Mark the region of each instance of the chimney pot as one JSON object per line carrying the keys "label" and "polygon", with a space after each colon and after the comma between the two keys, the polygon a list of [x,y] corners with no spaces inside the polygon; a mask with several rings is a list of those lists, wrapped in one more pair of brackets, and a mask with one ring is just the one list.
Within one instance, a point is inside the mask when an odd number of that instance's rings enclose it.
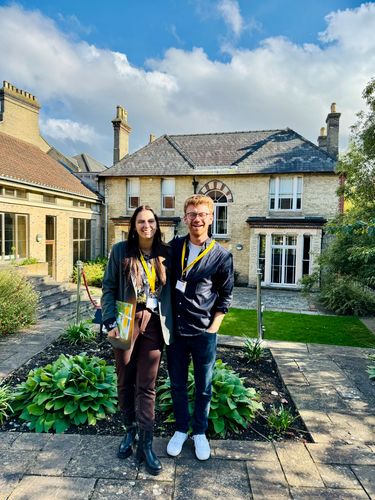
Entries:
{"label": "chimney pot", "polygon": [[325,127],[321,127],[320,130],[320,136],[326,136],[326,129]]}
{"label": "chimney pot", "polygon": [[336,104],[335,102],[331,104],[331,113],[336,113]]}

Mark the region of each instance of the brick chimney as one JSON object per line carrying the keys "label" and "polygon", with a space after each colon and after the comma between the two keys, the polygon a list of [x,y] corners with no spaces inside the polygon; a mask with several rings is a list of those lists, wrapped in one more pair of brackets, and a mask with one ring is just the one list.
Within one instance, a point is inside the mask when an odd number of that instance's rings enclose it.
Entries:
{"label": "brick chimney", "polygon": [[341,114],[336,112],[336,103],[331,103],[331,112],[327,116],[326,120],[327,128],[327,153],[336,158],[338,157],[339,147],[339,121]]}
{"label": "brick chimney", "polygon": [[327,151],[327,136],[325,127],[321,127],[320,132],[320,134],[317,140],[319,148],[324,149],[322,150]]}
{"label": "brick chimney", "polygon": [[127,112],[122,106],[117,106],[116,117],[112,121],[113,126],[114,130],[114,140],[113,161],[115,165],[118,162],[128,154],[129,150],[129,135],[132,129],[127,122]]}
{"label": "brick chimney", "polygon": [[3,81],[3,86],[0,90],[0,131],[12,136],[23,140],[37,146],[43,151],[47,151],[51,148],[46,141],[41,137],[39,127],[39,115],[40,105],[36,97],[29,92],[18,88],[6,81]]}

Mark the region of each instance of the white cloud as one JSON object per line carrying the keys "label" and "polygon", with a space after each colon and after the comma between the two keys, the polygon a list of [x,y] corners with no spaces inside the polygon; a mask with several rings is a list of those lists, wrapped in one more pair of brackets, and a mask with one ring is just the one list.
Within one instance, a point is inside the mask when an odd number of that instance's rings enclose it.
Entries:
{"label": "white cloud", "polygon": [[237,37],[241,35],[244,25],[243,19],[241,15],[239,5],[237,0],[220,0],[217,7],[218,11],[223,18],[225,22]]}
{"label": "white cloud", "polygon": [[67,140],[74,142],[81,142],[90,145],[94,144],[95,140],[97,139],[97,135],[93,127],[88,125],[83,124],[67,119],[57,119],[49,118],[46,120],[41,120],[40,124],[41,128],[42,134],[48,137],[62,141]]}
{"label": "white cloud", "polygon": [[375,3],[370,3],[355,9],[331,13],[327,18],[327,29],[319,37],[319,44],[298,45],[285,38],[277,37],[266,39],[255,50],[228,48],[228,62],[211,60],[201,47],[188,51],[171,47],[160,60],[150,60],[144,69],[131,64],[131,55],[98,48],[83,41],[75,41],[58,29],[54,22],[38,12],[25,10],[17,6],[0,7],[0,45],[6,57],[0,57],[0,79],[7,80],[37,96],[42,105],[43,131],[54,139],[52,143],[67,153],[74,154],[84,151],[109,165],[112,157],[112,120],[117,105],[123,105],[128,111],[128,118],[133,130],[130,139],[131,151],[146,144],[150,132],[160,135],[164,133],[187,133],[280,128],[288,126],[315,142],[332,101],[337,103],[337,108],[342,114],[340,125],[342,144],[346,142],[350,126],[355,120],[355,113],[363,107],[361,96],[363,88],[373,75],[375,66],[375,39],[370,28],[375,25]]}

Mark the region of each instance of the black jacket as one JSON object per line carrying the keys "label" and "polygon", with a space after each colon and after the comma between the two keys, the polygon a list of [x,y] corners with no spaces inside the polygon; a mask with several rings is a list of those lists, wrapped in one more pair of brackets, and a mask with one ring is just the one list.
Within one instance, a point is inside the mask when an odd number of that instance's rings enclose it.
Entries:
{"label": "black jacket", "polygon": [[[232,254],[216,242],[211,251],[207,254],[192,267],[186,277],[186,288],[184,293],[176,288],[176,283],[181,277],[181,259],[183,243],[186,239],[187,245],[186,252],[188,257],[188,237],[177,237],[171,242],[172,252],[172,294],[174,306],[175,330],[175,335],[192,335],[201,334],[209,327],[216,312],[227,313],[232,299],[234,280]],[[213,241],[209,238],[202,247],[203,250]]]}
{"label": "black jacket", "polygon": [[[103,324],[107,327],[108,324],[115,321],[117,314],[116,301],[128,301],[136,297],[135,277],[128,279],[125,272],[123,263],[127,255],[127,242],[119,242],[112,247],[110,256],[104,276],[102,288],[103,292],[101,300]],[[169,270],[169,255],[170,249],[165,248],[165,258],[164,263],[167,273],[167,283],[161,290],[158,304],[161,324],[164,340],[167,345],[172,341],[173,335],[173,319],[171,303],[171,294]]]}

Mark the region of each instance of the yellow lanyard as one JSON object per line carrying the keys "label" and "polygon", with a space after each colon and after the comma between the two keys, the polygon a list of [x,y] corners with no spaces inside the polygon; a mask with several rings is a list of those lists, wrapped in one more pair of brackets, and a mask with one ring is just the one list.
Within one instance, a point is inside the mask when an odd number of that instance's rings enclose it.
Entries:
{"label": "yellow lanyard", "polygon": [[185,239],[182,250],[181,263],[182,272],[182,276],[191,268],[201,259],[212,249],[215,244],[215,240],[212,240],[211,242],[206,249],[197,256],[189,265],[184,268],[184,264],[186,251],[186,239]]}
{"label": "yellow lanyard", "polygon": [[152,264],[151,267],[151,273],[149,267],[144,258],[143,254],[141,252],[140,257],[140,259],[144,270],[146,274],[149,284],[151,293],[153,294],[155,293],[156,283],[156,272],[155,268]]}

